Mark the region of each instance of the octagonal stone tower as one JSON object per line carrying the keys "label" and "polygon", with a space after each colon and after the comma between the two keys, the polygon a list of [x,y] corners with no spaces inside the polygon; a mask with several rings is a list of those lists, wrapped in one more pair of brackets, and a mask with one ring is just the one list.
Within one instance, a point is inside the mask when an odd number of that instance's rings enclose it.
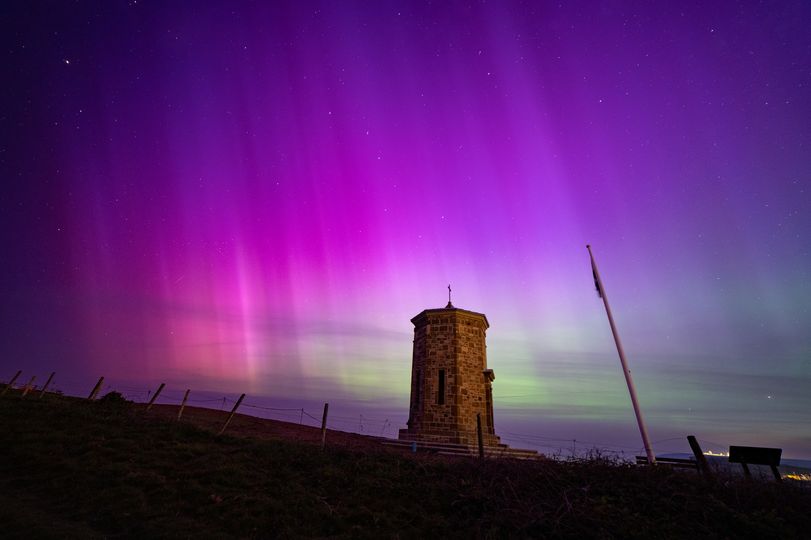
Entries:
{"label": "octagonal stone tower", "polygon": [[484,314],[457,308],[449,302],[445,308],[426,309],[411,320],[415,327],[414,333],[410,404],[408,428],[399,431],[400,440],[460,444],[472,447],[478,445],[476,414],[481,414],[483,441],[486,446],[500,445],[500,439],[495,435],[493,417],[492,382],[495,378],[493,371],[487,368],[485,334],[489,324]]}

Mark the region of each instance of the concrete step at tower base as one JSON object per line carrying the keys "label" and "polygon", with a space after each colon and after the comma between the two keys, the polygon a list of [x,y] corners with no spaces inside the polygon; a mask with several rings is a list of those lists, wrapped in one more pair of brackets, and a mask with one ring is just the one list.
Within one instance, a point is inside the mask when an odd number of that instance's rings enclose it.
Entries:
{"label": "concrete step at tower base", "polygon": [[[387,440],[382,443],[385,446],[409,449],[416,447],[416,452],[426,452],[444,455],[451,455],[473,457],[478,457],[478,447],[451,443],[393,440]],[[543,455],[534,450],[510,448],[507,444],[501,444],[494,446],[484,446],[485,457],[494,458],[530,459],[535,460],[546,459]]]}

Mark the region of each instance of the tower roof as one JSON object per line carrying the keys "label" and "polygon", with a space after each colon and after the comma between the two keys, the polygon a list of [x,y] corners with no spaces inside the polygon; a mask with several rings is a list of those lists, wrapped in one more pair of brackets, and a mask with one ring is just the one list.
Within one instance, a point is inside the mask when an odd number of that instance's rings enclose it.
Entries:
{"label": "tower roof", "polygon": [[489,328],[489,322],[484,314],[451,306],[451,307],[428,309],[424,310],[410,320],[416,326],[423,319],[432,315],[453,314],[459,314],[466,316],[482,319],[485,324],[485,328]]}

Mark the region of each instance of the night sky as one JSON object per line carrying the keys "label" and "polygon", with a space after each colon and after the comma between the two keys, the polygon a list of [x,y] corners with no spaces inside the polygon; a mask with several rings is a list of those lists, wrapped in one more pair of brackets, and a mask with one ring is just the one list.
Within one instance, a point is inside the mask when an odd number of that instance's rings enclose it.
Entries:
{"label": "night sky", "polygon": [[593,246],[657,451],[686,450],[685,434],[716,443],[778,446],[790,457],[811,457],[811,14],[809,2],[729,3],[361,2],[5,2],[0,6],[1,78],[0,90],[0,234],[0,380],[20,369],[43,380],[52,369],[65,392],[86,394],[99,374],[120,385],[248,393],[267,402],[310,405],[329,401],[347,417],[385,418],[398,427],[406,421],[414,314],[445,305],[450,282],[454,305],[488,315],[488,365],[495,370],[496,431],[514,447],[575,439],[633,451],[641,445],[603,306],[595,292],[585,243]]}

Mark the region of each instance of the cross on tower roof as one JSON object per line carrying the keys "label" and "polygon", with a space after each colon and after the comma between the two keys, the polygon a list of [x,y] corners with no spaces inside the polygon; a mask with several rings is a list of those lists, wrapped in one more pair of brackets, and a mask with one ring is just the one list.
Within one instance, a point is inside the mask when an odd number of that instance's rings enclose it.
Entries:
{"label": "cross on tower roof", "polygon": [[451,286],[449,283],[448,288],[448,303],[446,307],[446,309],[450,309],[454,308],[454,307],[451,302]]}

